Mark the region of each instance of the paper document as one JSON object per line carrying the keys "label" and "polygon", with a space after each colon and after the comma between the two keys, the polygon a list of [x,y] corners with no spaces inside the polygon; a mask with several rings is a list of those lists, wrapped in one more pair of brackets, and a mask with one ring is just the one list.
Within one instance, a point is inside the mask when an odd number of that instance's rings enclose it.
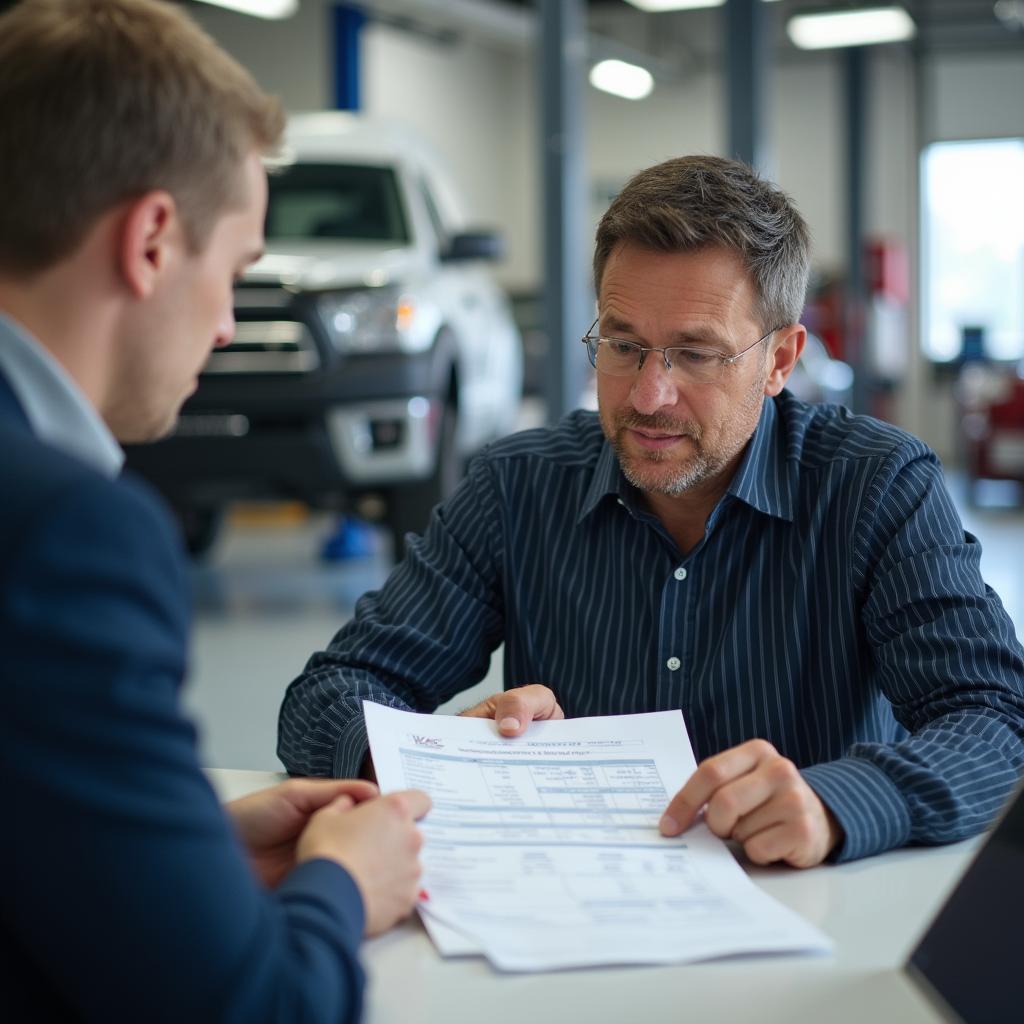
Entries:
{"label": "paper document", "polygon": [[829,950],[829,939],[753,884],[722,842],[701,823],[674,840],[660,836],[657,823],[669,800],[696,767],[680,711],[533,723],[522,738],[500,737],[493,720],[413,714],[365,701],[363,705],[377,779],[385,792],[412,787],[425,790],[432,797],[433,809],[423,821],[423,896],[418,906],[433,940],[443,955],[481,953],[502,970],[541,970],[602,964],[679,962],[740,953]]}

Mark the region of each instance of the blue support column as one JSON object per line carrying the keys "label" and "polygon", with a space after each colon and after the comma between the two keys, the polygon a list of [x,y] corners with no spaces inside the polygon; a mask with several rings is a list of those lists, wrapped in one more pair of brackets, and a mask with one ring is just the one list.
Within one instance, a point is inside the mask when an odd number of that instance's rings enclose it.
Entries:
{"label": "blue support column", "polygon": [[765,150],[765,111],[767,104],[771,15],[761,0],[727,0],[723,13],[727,60],[725,73],[728,117],[728,156],[745,162],[763,172],[767,165]]}
{"label": "blue support column", "polygon": [[858,413],[869,412],[871,380],[870,362],[866,348],[866,293],[864,259],[864,201],[866,186],[866,54],[863,46],[846,49],[844,56],[845,109],[847,176],[847,307],[845,321],[846,336],[845,355],[854,372],[852,399],[853,410]]}
{"label": "blue support column", "polygon": [[539,0],[541,33],[539,58],[543,205],[543,294],[544,328],[549,341],[547,394],[547,417],[551,423],[578,405],[587,370],[584,351],[579,341],[592,319],[588,272],[589,256],[584,247],[588,184],[585,168],[584,95],[586,47],[584,6],[582,0]]}
{"label": "blue support column", "polygon": [[361,53],[360,38],[365,16],[361,10],[346,4],[336,4],[331,11],[334,105],[336,109],[358,111],[361,106],[360,84],[361,70]]}

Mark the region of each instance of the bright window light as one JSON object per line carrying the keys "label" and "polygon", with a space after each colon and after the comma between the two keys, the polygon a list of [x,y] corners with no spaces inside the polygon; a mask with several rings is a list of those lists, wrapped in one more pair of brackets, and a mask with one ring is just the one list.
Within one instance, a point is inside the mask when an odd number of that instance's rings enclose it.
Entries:
{"label": "bright window light", "polygon": [[198,0],[201,2],[249,15],[270,20],[281,20],[292,16],[297,12],[300,0]]}
{"label": "bright window light", "polygon": [[905,9],[896,6],[795,15],[787,23],[787,33],[794,45],[803,49],[819,49],[868,45],[903,41],[914,37],[917,28]]}
{"label": "bright window light", "polygon": [[926,356],[938,361],[954,360],[960,353],[965,328],[980,329],[988,357],[1002,361],[1024,357],[1024,189],[1024,139],[932,143],[923,153],[921,162],[922,246],[922,347]]}
{"label": "bright window light", "polygon": [[645,68],[622,61],[613,59],[602,61],[592,67],[589,78],[591,84],[598,89],[631,100],[641,100],[651,93],[654,83],[652,75]]}

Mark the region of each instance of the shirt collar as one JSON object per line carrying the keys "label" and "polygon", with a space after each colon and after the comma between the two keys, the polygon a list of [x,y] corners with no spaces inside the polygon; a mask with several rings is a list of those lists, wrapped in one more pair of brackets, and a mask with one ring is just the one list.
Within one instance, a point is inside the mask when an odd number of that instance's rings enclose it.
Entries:
{"label": "shirt collar", "polygon": [[590,484],[584,498],[576,521],[577,525],[591,514],[604,497],[611,495],[619,496],[621,490],[627,483],[621,473],[617,458],[610,443],[606,439],[601,447],[599,455],[592,474]]}
{"label": "shirt collar", "polygon": [[40,439],[91,465],[105,476],[113,478],[119,474],[124,460],[124,453],[97,412],[67,372],[49,352],[22,327],[10,318],[0,314],[0,367],[23,409],[33,431]]}
{"label": "shirt collar", "polygon": [[785,451],[786,439],[774,399],[769,398],[763,404],[761,416],[737,470],[726,492],[765,514],[789,521],[793,519],[796,465],[788,462]]}
{"label": "shirt collar", "polygon": [[[785,457],[785,440],[774,400],[769,399],[764,402],[758,423],[726,493],[766,514],[789,521],[793,519],[795,467],[791,467]],[[590,515],[605,496],[613,495],[629,508],[635,504],[631,499],[633,490],[622,474],[612,446],[606,439],[603,444],[577,518],[577,524]]]}

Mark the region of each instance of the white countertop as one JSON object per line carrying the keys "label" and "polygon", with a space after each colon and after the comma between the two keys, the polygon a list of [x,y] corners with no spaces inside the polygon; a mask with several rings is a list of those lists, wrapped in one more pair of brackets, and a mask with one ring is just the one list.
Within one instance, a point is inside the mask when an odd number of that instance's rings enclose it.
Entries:
{"label": "white countertop", "polygon": [[[414,1024],[428,1021],[449,1024],[538,1024],[545,1021],[594,1024],[663,1021],[776,1024],[911,1024],[942,1019],[900,973],[900,966],[970,858],[977,840],[945,847],[901,850],[850,864],[803,870],[746,866],[751,877],[769,893],[827,932],[836,943],[832,956],[745,957],[694,965],[602,968],[541,974],[501,975],[479,957],[443,960],[416,919],[364,945],[363,960],[370,980],[365,1017],[368,1024]],[[282,780],[283,774],[212,769],[208,774],[222,799],[230,799]]]}

